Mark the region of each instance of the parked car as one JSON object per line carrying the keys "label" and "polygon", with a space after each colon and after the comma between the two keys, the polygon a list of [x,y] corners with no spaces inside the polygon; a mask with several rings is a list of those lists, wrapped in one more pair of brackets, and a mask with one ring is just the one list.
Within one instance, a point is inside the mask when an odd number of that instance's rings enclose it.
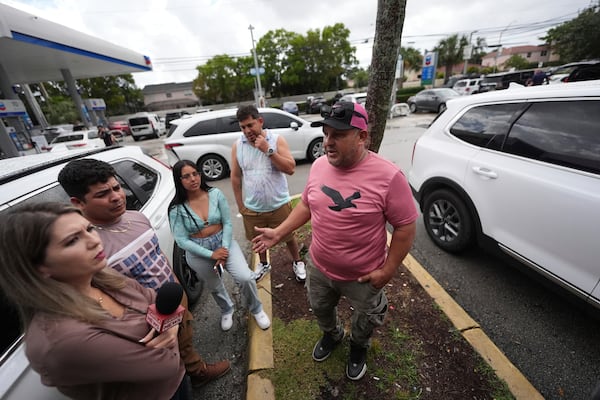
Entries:
{"label": "parked car", "polygon": [[282,110],[290,113],[294,115],[298,115],[298,106],[296,102],[292,101],[285,101],[282,106]]}
{"label": "parked car", "polygon": [[498,249],[595,306],[600,308],[600,264],[598,260],[598,213],[600,200],[600,80],[560,85],[546,85],[518,88],[459,98],[448,103],[447,111],[439,116],[417,141],[413,150],[412,167],[408,175],[413,194],[421,209],[426,232],[437,247],[449,252],[459,252],[475,244]]}
{"label": "parked car", "polygon": [[186,111],[178,111],[174,112],[166,113],[165,118],[165,129],[167,129],[168,130],[170,126],[170,122],[173,120],[178,119],[186,115],[191,115]]}
{"label": "parked car", "polygon": [[59,134],[67,132],[73,132],[73,124],[63,124],[61,125],[52,125],[47,127],[43,129],[41,133],[45,137],[47,142],[51,143]]}
{"label": "parked car", "polygon": [[594,80],[600,79],[600,60],[592,60],[586,61],[575,62],[563,65],[554,70],[550,78],[551,82],[559,80],[564,83],[568,82],[572,82]]}
{"label": "parked car", "polygon": [[486,75],[480,83],[479,93],[483,93],[487,91],[507,89],[512,81],[524,86],[526,85],[528,80],[532,78],[535,72],[535,69],[529,69],[527,70],[523,70],[490,74]]}
{"label": "parked car", "polygon": [[442,87],[451,88],[455,85],[456,82],[463,79],[469,78],[469,76],[468,75],[464,75],[460,74],[462,75],[455,75],[450,77],[447,82],[444,83]]}
{"label": "parked car", "polygon": [[554,73],[548,76],[548,84],[564,83],[566,82],[565,79],[568,78],[569,74],[567,73],[558,73],[556,74]]}
{"label": "parked car", "polygon": [[320,96],[316,96],[318,97],[313,97],[307,104],[307,111],[309,114],[320,113],[320,112],[322,105],[327,104],[327,100],[324,97]]}
{"label": "parked car", "polygon": [[124,137],[126,136],[126,133],[124,131],[116,129],[113,129],[109,130],[109,133],[112,134],[117,141],[118,142],[122,142]]}
{"label": "parked car", "polygon": [[473,79],[462,79],[456,82],[452,88],[454,90],[461,95],[469,95],[474,94],[479,92],[479,86],[482,80],[481,78],[477,78]]}
{"label": "parked car", "polygon": [[458,93],[452,89],[448,88],[433,88],[423,90],[412,96],[407,101],[407,103],[411,112],[414,113],[418,111],[429,111],[441,113],[446,109],[446,103],[450,100],[461,96]]}
{"label": "parked car", "polygon": [[[127,196],[127,208],[138,210],[148,217],[157,233],[161,248],[171,263],[178,278],[182,283],[192,303],[197,301],[201,294],[201,288],[195,274],[187,266],[183,252],[174,242],[167,218],[167,205],[175,193],[171,170],[160,162],[144,154],[138,146],[115,147],[84,151],[76,151],[59,154],[46,153],[0,160],[0,213],[4,213],[13,207],[30,203],[45,201],[69,202],[69,198],[57,181],[58,174],[65,164],[71,160],[84,157],[100,159],[113,165]],[[41,385],[39,374],[31,369],[25,355],[21,326],[13,307],[0,295],[0,305],[4,316],[2,342],[0,361],[0,398],[4,400],[39,399],[65,399],[56,389]]]}
{"label": "parked car", "polygon": [[89,149],[106,147],[104,141],[98,136],[98,132],[96,128],[93,128],[88,130],[72,132],[66,132],[60,134],[44,149],[53,152],[59,152],[77,149]]}
{"label": "parked car", "polygon": [[157,116],[159,115],[153,113],[141,112],[129,117],[128,121],[134,141],[138,141],[143,137],[153,136],[152,137],[158,138],[166,132],[165,123]]}
{"label": "parked car", "polygon": [[361,92],[359,93],[355,93],[343,95],[339,100],[341,102],[347,102],[358,103],[364,106],[366,103],[367,93],[365,92]]}
{"label": "parked car", "polygon": [[110,122],[108,126],[109,130],[117,130],[121,131],[126,135],[131,135],[131,130],[129,125],[127,121],[112,121],[114,122]]}
{"label": "parked car", "polygon": [[[231,149],[233,144],[242,134],[236,116],[237,109],[226,109],[194,115],[189,118],[173,121],[164,143],[169,162],[171,166],[181,159],[188,159],[197,163],[205,179],[210,180],[218,180],[229,176],[231,161]],[[259,111],[264,119],[264,128],[280,135],[286,139],[292,155],[295,159],[307,159],[311,162],[323,154],[323,136],[322,129],[310,127],[310,122],[286,112],[273,108],[260,108]]]}

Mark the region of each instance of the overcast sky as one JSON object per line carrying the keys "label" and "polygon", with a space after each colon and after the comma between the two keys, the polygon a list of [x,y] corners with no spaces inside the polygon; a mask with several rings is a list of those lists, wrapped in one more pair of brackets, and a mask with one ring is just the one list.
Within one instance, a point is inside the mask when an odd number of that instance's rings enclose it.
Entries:
{"label": "overcast sky", "polygon": [[[356,55],[362,67],[367,67],[370,63],[377,12],[377,0],[346,0],[340,1],[304,0],[0,0],[6,4],[141,53],[150,56],[153,64],[154,71],[132,74],[140,89],[149,84],[192,81],[197,75],[195,68],[219,53],[234,56],[250,55],[252,47],[250,24],[256,41],[270,30],[283,29],[305,35],[308,30],[317,30],[341,22],[350,30],[350,41],[356,48]],[[402,38],[403,46],[424,50],[431,49],[443,38],[455,33],[469,36],[473,30],[473,43],[478,36],[485,38],[489,45],[502,43],[505,47],[542,44],[539,38],[551,27],[576,17],[578,12],[598,0],[408,0]]]}

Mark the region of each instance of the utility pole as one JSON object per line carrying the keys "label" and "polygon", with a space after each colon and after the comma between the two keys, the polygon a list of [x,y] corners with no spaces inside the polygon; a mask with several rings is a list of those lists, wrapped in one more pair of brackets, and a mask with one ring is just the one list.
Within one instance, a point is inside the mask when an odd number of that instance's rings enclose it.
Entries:
{"label": "utility pole", "polygon": [[494,67],[493,72],[496,72],[497,66],[497,61],[499,54],[502,49],[502,36],[505,31],[509,28],[509,26],[513,24],[517,20],[513,20],[502,30],[499,36],[499,43],[497,51],[495,56]]}
{"label": "utility pole", "polygon": [[465,56],[464,59],[464,64],[463,75],[466,75],[467,73],[467,65],[472,56],[472,46],[471,41],[472,43],[472,37],[474,33],[478,32],[477,30],[470,32],[468,45],[469,51],[468,56]]}
{"label": "utility pole", "polygon": [[253,36],[253,30],[254,28],[251,24],[248,29],[250,30],[252,42],[252,46],[254,58],[255,69],[256,75],[256,79],[258,91],[258,94],[256,98],[257,102],[257,107],[261,107],[264,105],[262,100],[262,90],[260,76],[260,72],[259,68],[257,55],[255,47],[255,44]]}

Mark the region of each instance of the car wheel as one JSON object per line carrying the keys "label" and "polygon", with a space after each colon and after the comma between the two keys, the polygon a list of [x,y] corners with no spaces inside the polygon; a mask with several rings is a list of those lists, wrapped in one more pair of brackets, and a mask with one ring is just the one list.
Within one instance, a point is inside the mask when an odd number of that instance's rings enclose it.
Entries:
{"label": "car wheel", "polygon": [[425,198],[423,213],[424,223],[427,233],[436,245],[445,251],[453,253],[462,251],[472,245],[474,233],[473,224],[473,219],[467,207],[462,199],[452,191],[445,189],[440,189],[434,191]]}
{"label": "car wheel", "polygon": [[134,141],[136,141],[136,142],[140,140],[140,137],[138,136],[133,136]]}
{"label": "car wheel", "polygon": [[417,112],[417,108],[416,103],[410,103],[409,105],[409,109],[411,113],[415,113]]}
{"label": "car wheel", "polygon": [[226,177],[228,173],[228,167],[224,159],[217,155],[207,155],[198,160],[197,164],[204,177],[208,181],[213,181],[222,179]]}
{"label": "car wheel", "polygon": [[185,251],[177,246],[175,242],[173,252],[173,268],[174,272],[185,291],[190,305],[195,304],[200,299],[203,289],[202,282],[197,277],[195,272],[188,266],[185,256]]}
{"label": "car wheel", "polygon": [[440,114],[444,112],[447,108],[446,104],[444,103],[443,103],[439,105],[438,109],[438,113]]}
{"label": "car wheel", "polygon": [[307,155],[307,159],[311,162],[315,161],[318,158],[324,154],[323,141],[322,137],[318,139],[316,139],[311,142],[308,148]]}

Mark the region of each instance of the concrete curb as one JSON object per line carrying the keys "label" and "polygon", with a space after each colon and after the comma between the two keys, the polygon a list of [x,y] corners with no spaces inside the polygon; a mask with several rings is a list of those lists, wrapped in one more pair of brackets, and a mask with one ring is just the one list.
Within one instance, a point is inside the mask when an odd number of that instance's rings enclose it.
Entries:
{"label": "concrete curb", "polygon": [[[403,263],[419,283],[438,305],[461,334],[491,367],[499,378],[505,381],[509,389],[517,400],[544,400],[543,396],[539,392],[490,339],[475,320],[470,317],[466,312],[442,287],[409,253],[403,261]],[[272,382],[268,379],[261,378],[257,373],[263,369],[274,369],[272,328],[262,331],[251,316],[248,320],[249,344],[249,359],[246,400],[275,400],[275,390]],[[260,298],[265,311],[272,320],[271,277],[270,272],[258,284]],[[251,265],[255,266],[258,262],[258,255],[253,253]],[[392,236],[388,235],[388,243]]]}
{"label": "concrete curb", "polygon": [[543,396],[536,389],[489,338],[481,328],[441,286],[409,253],[403,263],[412,274],[448,317],[461,334],[491,367],[500,379],[505,381],[509,389],[517,400],[544,400]]}
{"label": "concrete curb", "polygon": [[[248,323],[249,344],[247,388],[246,397],[247,400],[275,400],[275,391],[272,382],[268,379],[261,378],[258,373],[263,370],[274,368],[272,327],[266,330],[260,329],[252,316],[249,316]],[[259,297],[263,305],[264,310],[272,321],[271,273],[269,273],[257,284]],[[258,254],[253,253],[251,263],[253,269],[259,262]]]}

